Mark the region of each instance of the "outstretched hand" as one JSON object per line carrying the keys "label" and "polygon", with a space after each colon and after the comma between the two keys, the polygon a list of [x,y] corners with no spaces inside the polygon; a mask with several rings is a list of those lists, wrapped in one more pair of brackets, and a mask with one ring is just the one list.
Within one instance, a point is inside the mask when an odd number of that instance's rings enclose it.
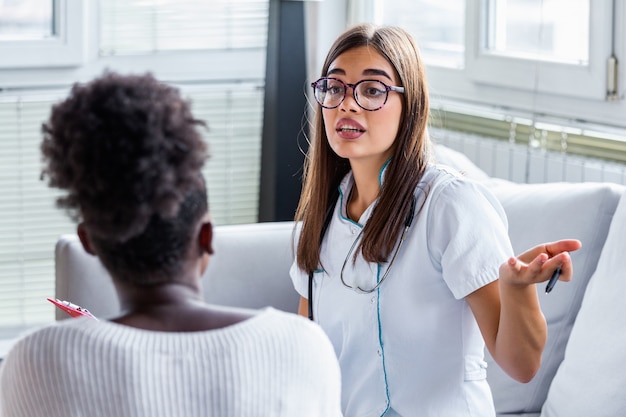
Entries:
{"label": "outstretched hand", "polygon": [[531,285],[549,280],[557,268],[561,267],[560,281],[570,281],[573,274],[573,269],[569,252],[575,251],[581,248],[582,245],[580,241],[572,239],[567,239],[554,242],[542,244],[534,247],[515,257],[511,257],[507,262],[501,265],[500,270],[500,280],[502,284],[519,285]]}

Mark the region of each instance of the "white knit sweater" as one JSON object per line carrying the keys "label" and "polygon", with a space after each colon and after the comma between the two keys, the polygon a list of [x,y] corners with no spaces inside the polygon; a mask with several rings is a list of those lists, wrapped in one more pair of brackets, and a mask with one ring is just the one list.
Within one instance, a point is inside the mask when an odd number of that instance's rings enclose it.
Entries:
{"label": "white knit sweater", "polygon": [[8,354],[0,369],[0,403],[4,417],[140,416],[151,417],[195,416],[238,417],[254,416],[325,417],[340,416],[340,372],[332,346],[321,329],[304,318],[267,308],[253,318],[219,330],[180,333],[147,331],[105,321],[98,321],[87,318],[71,319],[39,330],[21,339]]}

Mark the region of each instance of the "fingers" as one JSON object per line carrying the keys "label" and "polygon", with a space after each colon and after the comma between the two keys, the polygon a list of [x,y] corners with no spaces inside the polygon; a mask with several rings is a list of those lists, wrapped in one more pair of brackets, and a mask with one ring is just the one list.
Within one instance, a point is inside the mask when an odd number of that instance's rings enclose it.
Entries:
{"label": "fingers", "polygon": [[519,260],[519,259],[515,257],[510,257],[508,261],[500,266],[499,273],[499,277],[501,282],[506,282],[515,283],[520,282],[523,271],[527,266]]}
{"label": "fingers", "polygon": [[512,257],[508,259],[507,265],[511,272],[516,275],[520,273],[523,267],[523,264],[516,257]]}
{"label": "fingers", "polygon": [[548,243],[544,245],[546,253],[550,256],[553,256],[562,252],[572,252],[577,250],[581,248],[582,244],[579,240],[573,239],[565,239],[554,242]]}
{"label": "fingers", "polygon": [[554,272],[557,268],[561,268],[561,272],[559,278],[560,281],[571,281],[573,274],[573,268],[570,256],[568,252],[563,252],[549,259],[546,263],[545,267],[550,273],[550,278]]}
{"label": "fingers", "polygon": [[570,256],[568,252],[562,252],[551,257],[544,253],[536,257],[528,266],[528,271],[532,277],[532,281],[537,283],[546,281],[550,279],[559,267],[561,271],[559,278],[560,281],[570,281],[573,274],[573,270]]}
{"label": "fingers", "polygon": [[582,244],[579,240],[573,239],[566,239],[542,244],[534,247],[517,256],[523,262],[529,263],[543,252],[551,258],[563,252],[572,252],[581,248]]}
{"label": "fingers", "polygon": [[534,283],[534,277],[541,273],[541,267],[547,258],[547,254],[541,254],[529,263],[525,263],[516,257],[509,258],[507,262],[500,267],[500,278],[501,282],[505,282],[517,285],[528,285]]}
{"label": "fingers", "polygon": [[549,260],[549,256],[545,253],[541,253],[533,259],[528,265],[528,270],[533,276],[541,274],[547,261]]}
{"label": "fingers", "polygon": [[[518,285],[528,285],[540,283],[549,280],[558,268],[561,268],[561,273],[558,280],[565,281],[570,281],[573,273],[571,258],[568,252],[562,252],[550,258],[545,252],[539,251],[539,253],[527,263],[520,259],[515,257],[509,258],[507,262],[500,266],[500,281]],[[528,252],[524,254],[528,255]]]}
{"label": "fingers", "polygon": [[559,278],[560,281],[568,281],[572,280],[573,270],[571,259],[569,252],[576,251],[582,247],[581,241],[574,239],[565,239],[557,241],[546,243],[536,246],[528,250],[516,257],[511,257],[505,264],[501,265],[500,274],[501,282],[507,282],[513,284],[531,285],[549,280],[558,268],[562,268]]}

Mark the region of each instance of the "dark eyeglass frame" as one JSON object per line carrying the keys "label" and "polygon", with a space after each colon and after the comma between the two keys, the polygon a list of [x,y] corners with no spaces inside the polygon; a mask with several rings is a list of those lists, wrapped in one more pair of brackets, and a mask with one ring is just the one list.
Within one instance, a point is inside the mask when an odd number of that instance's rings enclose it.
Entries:
{"label": "dark eyeglass frame", "polygon": [[[364,79],[352,84],[346,83],[339,79],[332,77],[323,77],[310,84],[311,85],[316,102],[322,107],[328,109],[333,109],[338,107],[342,104],[346,97],[348,87],[352,88],[352,94],[356,104],[361,108],[367,111],[376,111],[384,107],[388,99],[390,90],[403,94],[404,92],[404,87],[396,86],[390,86],[380,80],[370,79]],[[356,87],[365,82],[377,82],[383,85],[386,93],[384,102],[378,107],[374,109],[369,109],[362,106],[359,102],[356,92]],[[332,80],[341,83],[344,87],[344,92],[342,98],[336,106],[328,106],[320,102],[317,96],[316,91],[318,84],[327,81]]]}

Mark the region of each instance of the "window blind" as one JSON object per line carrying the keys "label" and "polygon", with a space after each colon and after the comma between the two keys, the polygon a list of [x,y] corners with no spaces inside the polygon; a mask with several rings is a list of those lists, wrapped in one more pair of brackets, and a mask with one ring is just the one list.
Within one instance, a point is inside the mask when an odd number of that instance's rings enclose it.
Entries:
{"label": "window blind", "polygon": [[41,161],[39,148],[41,141],[41,125],[49,113],[51,105],[57,97],[51,96],[33,98],[17,96],[3,99],[0,103],[0,183],[0,258],[0,325],[4,328],[18,328],[36,324],[52,318],[52,312],[45,297],[54,295],[54,244],[59,234],[75,230],[67,216],[55,206],[55,199],[59,192],[48,188],[45,181],[40,181]]}
{"label": "window blind", "polygon": [[[0,339],[13,336],[19,330],[49,322],[54,319],[54,306],[44,299],[54,295],[54,246],[59,234],[75,232],[75,226],[66,214],[54,205],[60,191],[48,188],[45,181],[40,180],[41,162],[40,151],[41,125],[49,116],[52,104],[65,96],[67,91],[53,93],[25,88],[26,93],[6,91],[0,94],[0,268]],[[269,0],[177,0],[108,0],[99,2],[98,21],[100,29],[99,56],[108,56],[107,67],[116,71],[115,57],[121,55],[122,72],[128,71],[128,65],[132,60],[134,72],[159,71],[141,62],[146,55],[162,54],[175,60],[191,50],[222,50],[234,55],[245,66],[249,51],[265,54],[268,24]],[[211,157],[203,169],[208,186],[212,217],[215,224],[225,224],[257,222],[258,212],[264,88],[264,73],[254,74],[244,79],[207,74],[203,71],[197,71],[190,76],[188,72],[173,74],[183,95],[191,100],[194,116],[206,121],[208,129],[202,133],[208,142]]]}
{"label": "window blind", "polygon": [[[41,124],[49,117],[51,106],[61,95],[34,98],[19,96],[5,97],[0,104],[0,142],[2,149],[0,156],[0,271],[0,336],[12,330],[36,325],[53,320],[54,306],[45,300],[47,296],[54,296],[54,246],[59,234],[75,232],[75,225],[64,211],[55,207],[55,200],[62,192],[48,187],[46,181],[40,180],[41,164],[40,144],[42,139]],[[209,190],[212,217],[215,224],[227,224],[257,222],[258,213],[262,120],[263,89],[257,84],[225,85],[180,87],[183,95],[191,101],[193,114],[207,123],[208,129],[203,131],[203,136],[208,143],[211,156],[203,170]]]}
{"label": "window blind", "polygon": [[210,157],[203,170],[209,191],[209,200],[212,219],[215,224],[230,224],[256,222],[258,218],[258,211],[263,111],[263,89],[254,85],[245,85],[194,91],[190,96],[194,115],[207,123],[208,129],[206,136],[209,147]]}
{"label": "window blind", "polygon": [[265,48],[267,40],[267,27],[269,8],[269,0],[108,0],[100,2],[101,24],[101,35],[100,55],[122,55],[196,49],[219,49],[223,50],[253,48]]}

